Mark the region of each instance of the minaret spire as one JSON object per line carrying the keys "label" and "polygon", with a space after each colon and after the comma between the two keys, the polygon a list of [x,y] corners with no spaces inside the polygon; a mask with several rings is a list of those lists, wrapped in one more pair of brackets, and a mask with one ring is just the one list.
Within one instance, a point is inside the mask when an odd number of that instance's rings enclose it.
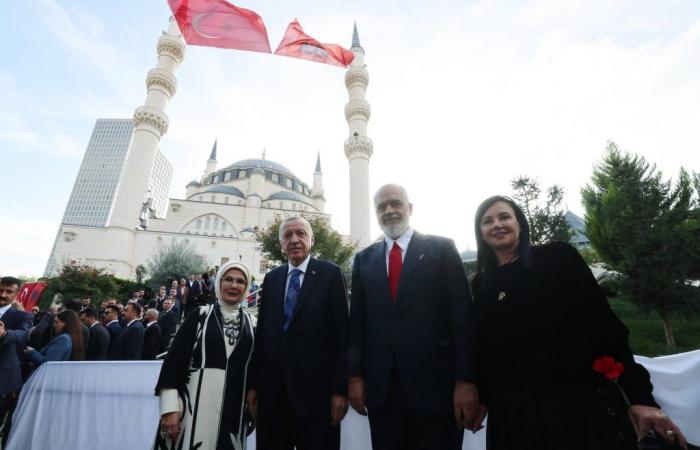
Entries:
{"label": "minaret spire", "polygon": [[315,173],[321,173],[320,153],[320,150],[317,154],[317,160],[315,169]]}
{"label": "minaret spire", "polygon": [[370,244],[370,213],[369,188],[369,161],[373,151],[373,142],[367,135],[367,125],[371,112],[370,104],[364,99],[369,81],[369,75],[364,62],[365,51],[360,45],[356,22],[353,31],[353,39],[351,51],[356,55],[345,76],[345,84],[348,91],[349,100],[345,107],[345,115],[349,128],[349,136],[344,145],[345,154],[349,161],[350,181],[350,236],[353,241],[357,242],[360,249]]}
{"label": "minaret spire", "polygon": [[322,179],[323,174],[321,170],[320,155],[320,150],[317,155],[316,167],[313,176],[313,184],[311,192],[311,197],[312,197],[314,206],[322,213],[325,211],[325,201],[323,184]]}
{"label": "minaret spire", "polygon": [[158,56],[157,66],[149,71],[146,79],[147,93],[145,104],[136,109],[133,117],[134,129],[132,141],[124,168],[125,182],[120,183],[108,226],[129,230],[133,230],[144,224],[143,217],[148,215],[147,209],[150,204],[148,197],[148,184],[150,175],[156,156],[160,139],[167,131],[169,122],[165,109],[169,101],[176,93],[177,81],[174,72],[184,59],[185,44],[174,17],[171,17],[168,29],[159,39],[157,48]]}
{"label": "minaret spire", "polygon": [[215,138],[215,141],[213,146],[211,152],[209,159],[212,160],[216,161],[217,159],[217,148],[218,138]]}
{"label": "minaret spire", "polygon": [[209,159],[207,161],[204,178],[205,177],[216,171],[217,163],[217,150],[218,138],[216,138],[212,148]]}

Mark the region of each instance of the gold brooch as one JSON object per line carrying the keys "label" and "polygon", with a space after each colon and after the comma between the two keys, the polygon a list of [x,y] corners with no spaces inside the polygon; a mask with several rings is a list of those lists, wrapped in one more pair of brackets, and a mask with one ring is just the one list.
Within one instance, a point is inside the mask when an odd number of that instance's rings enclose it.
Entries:
{"label": "gold brooch", "polygon": [[502,291],[500,291],[498,297],[498,301],[501,301],[506,297],[506,293]]}

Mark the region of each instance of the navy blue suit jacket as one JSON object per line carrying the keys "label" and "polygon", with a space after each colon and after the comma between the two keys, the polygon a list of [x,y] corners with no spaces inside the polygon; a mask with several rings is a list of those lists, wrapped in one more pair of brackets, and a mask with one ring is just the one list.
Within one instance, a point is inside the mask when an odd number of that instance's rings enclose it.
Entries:
{"label": "navy blue suit jacket", "polygon": [[141,358],[144,339],[144,327],[140,320],[135,320],[125,328],[115,343],[109,358],[111,360],[140,360]]}
{"label": "navy blue suit jacket", "polygon": [[25,347],[28,339],[28,332],[32,325],[32,315],[17,310],[11,306],[0,319],[4,324],[6,331],[5,335],[0,340],[0,397],[10,392],[20,389],[22,385],[22,377],[18,352]]}
{"label": "navy blue suit jacket", "polygon": [[97,322],[95,325],[89,328],[89,339],[85,354],[85,360],[90,361],[96,361],[105,360],[107,357],[110,340],[110,335],[106,328],[101,323]]}
{"label": "navy blue suit jacket", "polygon": [[425,235],[414,232],[404,258],[396,299],[392,302],[388,280],[384,239],[373,244],[356,255],[353,268],[348,359],[349,376],[363,376],[365,381],[367,405],[370,409],[382,408],[386,400],[392,367],[395,362],[406,397],[420,410],[429,414],[447,414],[453,411],[453,389],[456,381],[475,382],[473,327],[468,323],[471,300],[468,282],[462,263],[453,241],[441,237]]}
{"label": "navy blue suit jacket", "polygon": [[330,414],[330,400],[333,393],[346,395],[347,383],[345,364],[345,355],[347,344],[348,310],[344,278],[340,268],[332,263],[310,258],[289,327],[284,331],[284,307],[288,268],[287,264],[275,268],[266,275],[258,307],[258,315],[250,387],[258,389],[258,403],[261,413],[272,413],[279,388],[284,385],[295,413],[302,419],[316,419]]}
{"label": "navy blue suit jacket", "polygon": [[116,321],[109,324],[106,327],[110,337],[109,341],[108,352],[108,359],[112,360],[114,353],[116,344],[119,338],[123,332],[123,328],[120,322]]}

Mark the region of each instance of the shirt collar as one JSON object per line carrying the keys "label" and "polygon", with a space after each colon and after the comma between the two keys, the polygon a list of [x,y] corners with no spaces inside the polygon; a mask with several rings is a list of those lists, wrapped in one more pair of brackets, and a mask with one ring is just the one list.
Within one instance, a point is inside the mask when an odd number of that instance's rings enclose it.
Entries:
{"label": "shirt collar", "polygon": [[0,317],[5,315],[4,314],[12,307],[12,303],[10,303],[2,307],[0,307]]}
{"label": "shirt collar", "polygon": [[396,239],[392,239],[385,235],[384,239],[387,247],[386,248],[390,250],[393,246],[395,241],[403,251],[407,251],[406,250],[414,232],[414,231],[410,226],[401,236]]}
{"label": "shirt collar", "polygon": [[157,321],[151,321],[153,322],[149,322],[146,324],[146,328],[147,328],[157,323]]}
{"label": "shirt collar", "polygon": [[292,272],[293,270],[298,269],[304,274],[307,270],[308,265],[310,260],[310,253],[302,263],[295,267],[290,261],[288,265],[288,274]]}
{"label": "shirt collar", "polygon": [[140,319],[134,319],[130,321],[129,321],[127,325],[127,327],[130,326],[130,325]]}
{"label": "shirt collar", "polygon": [[97,322],[96,320],[91,326],[90,324],[90,328],[91,328],[99,324],[98,320]]}
{"label": "shirt collar", "polygon": [[114,320],[113,320],[107,323],[107,326],[111,325],[113,323],[118,323],[120,322],[116,319]]}

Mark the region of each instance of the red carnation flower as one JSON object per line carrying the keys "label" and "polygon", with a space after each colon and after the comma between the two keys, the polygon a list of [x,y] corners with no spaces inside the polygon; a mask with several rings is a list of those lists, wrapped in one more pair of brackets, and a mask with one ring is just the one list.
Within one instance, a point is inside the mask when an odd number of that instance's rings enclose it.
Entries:
{"label": "red carnation flower", "polygon": [[616,361],[613,357],[608,356],[604,356],[595,360],[593,364],[593,370],[605,376],[609,380],[616,381],[619,377],[624,371],[624,367],[622,363]]}

